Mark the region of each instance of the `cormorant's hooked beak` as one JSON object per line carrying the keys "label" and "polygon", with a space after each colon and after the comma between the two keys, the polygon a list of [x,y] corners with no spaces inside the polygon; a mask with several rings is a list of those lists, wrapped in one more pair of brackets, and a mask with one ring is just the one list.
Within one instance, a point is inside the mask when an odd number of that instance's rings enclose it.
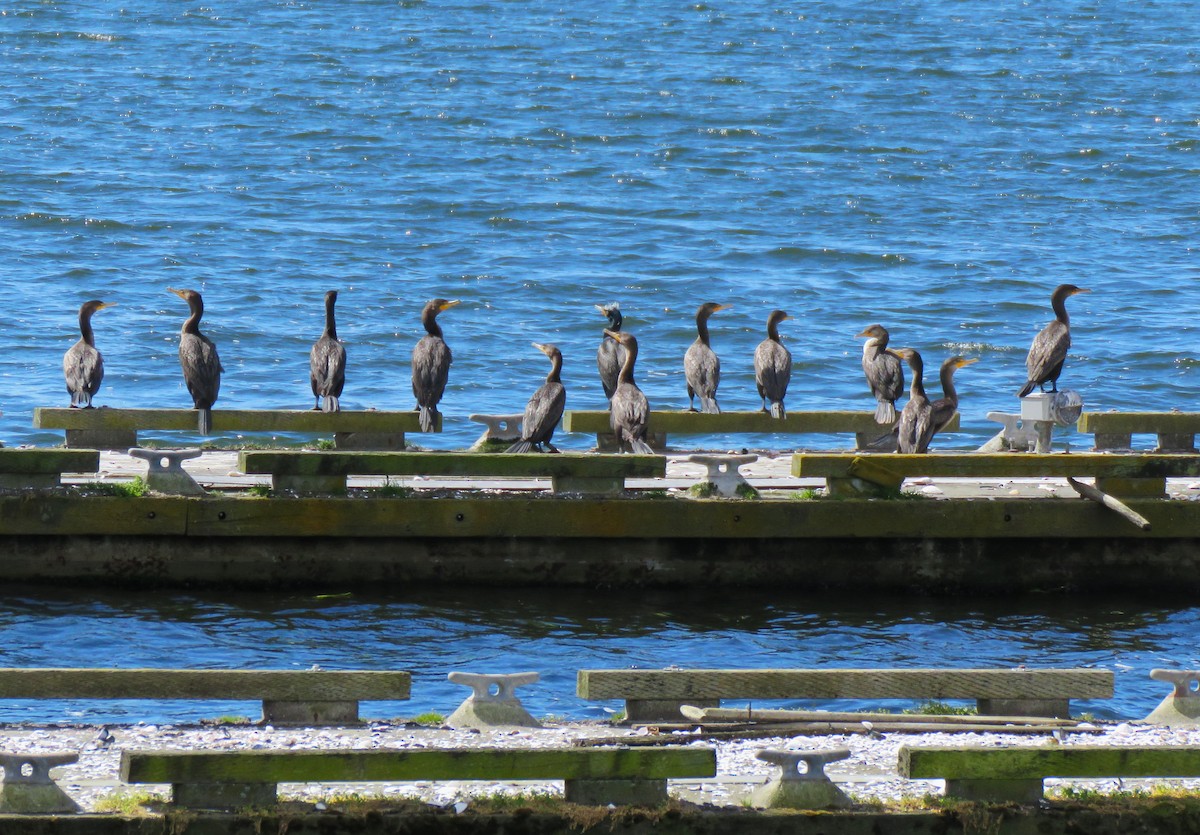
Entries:
{"label": "cormorant's hooked beak", "polygon": [[456,306],[460,304],[460,300],[449,300],[444,302],[438,306],[438,311],[442,312],[452,307]]}
{"label": "cormorant's hooked beak", "polygon": [[168,291],[176,295],[182,299],[186,299],[185,292],[179,289],[168,287]]}
{"label": "cormorant's hooked beak", "polygon": [[1070,293],[1073,295],[1084,293],[1088,293],[1092,292],[1091,289],[1085,288],[1077,288]]}
{"label": "cormorant's hooked beak", "polygon": [[732,309],[732,305],[728,305],[718,304],[713,309],[713,313],[717,312]]}
{"label": "cormorant's hooked beak", "polygon": [[117,303],[112,303],[102,302],[96,307],[96,311],[108,308],[117,306]]}
{"label": "cormorant's hooked beak", "polygon": [[979,360],[979,358],[973,358],[967,359],[962,359],[956,364],[958,368],[961,368],[971,364],[977,363]]}
{"label": "cormorant's hooked beak", "polygon": [[856,338],[869,338],[873,336],[869,328],[864,330],[856,335]]}

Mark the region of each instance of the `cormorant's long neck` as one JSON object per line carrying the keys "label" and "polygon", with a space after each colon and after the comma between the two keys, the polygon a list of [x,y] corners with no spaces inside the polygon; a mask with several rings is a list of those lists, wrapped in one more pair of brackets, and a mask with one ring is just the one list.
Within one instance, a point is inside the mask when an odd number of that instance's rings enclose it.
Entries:
{"label": "cormorant's long neck", "polygon": [[337,338],[335,316],[335,297],[330,296],[325,299],[325,322],[324,335],[334,340],[338,339]]}
{"label": "cormorant's long neck", "polygon": [[768,339],[769,339],[775,342],[780,342],[780,336],[778,330],[778,323],[773,319],[768,321],[767,331]]}
{"label": "cormorant's long neck", "polygon": [[958,399],[957,392],[952,379],[957,368],[953,365],[946,365],[941,369],[940,376],[941,387],[943,394],[943,398],[951,402],[957,409]]}
{"label": "cormorant's long neck", "polygon": [[1052,297],[1052,308],[1058,321],[1069,327],[1069,318],[1065,306],[1065,301],[1068,294],[1061,294],[1056,291]]}
{"label": "cormorant's long neck", "polygon": [[183,325],[181,332],[199,335],[199,323],[204,312],[203,303],[199,298],[192,298],[188,300],[190,311],[190,315]]}
{"label": "cormorant's long neck", "polygon": [[94,333],[91,323],[91,319],[94,311],[88,307],[80,311],[79,318],[79,326],[82,338],[85,344],[94,347]]}
{"label": "cormorant's long neck", "polygon": [[443,337],[443,332],[436,318],[437,314],[436,310],[430,309],[422,313],[422,322],[428,334],[434,336],[439,337]]}
{"label": "cormorant's long neck", "polygon": [[917,355],[913,355],[909,362],[912,378],[910,388],[910,398],[927,398],[923,383],[923,360]]}
{"label": "cormorant's long neck", "polygon": [[626,352],[625,360],[618,376],[618,384],[625,383],[633,384],[633,374],[638,351],[636,343],[623,344]]}
{"label": "cormorant's long neck", "polygon": [[560,383],[561,379],[562,357],[560,352],[551,356],[551,369],[546,378],[546,383]]}
{"label": "cormorant's long neck", "polygon": [[699,341],[705,345],[710,345],[708,325],[708,315],[699,312],[696,317],[696,324]]}

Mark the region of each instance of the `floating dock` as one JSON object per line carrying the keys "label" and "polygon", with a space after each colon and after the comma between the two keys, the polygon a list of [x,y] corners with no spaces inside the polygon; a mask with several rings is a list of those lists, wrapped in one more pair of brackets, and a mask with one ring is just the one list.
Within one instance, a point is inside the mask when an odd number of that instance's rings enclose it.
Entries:
{"label": "floating dock", "polygon": [[[666,478],[630,480],[623,496],[551,495],[546,483],[419,478],[354,479],[343,496],[285,496],[265,490],[263,479],[237,473],[236,454],[216,452],[184,464],[210,492],[199,497],[106,495],[95,487],[96,475],[67,478],[66,488],[0,493],[0,579],[10,582],[158,587],[345,588],[454,583],[496,586],[655,587],[726,586],[868,591],[930,595],[1086,591],[1194,593],[1200,589],[1200,505],[1186,480],[1167,480],[1167,498],[1127,498],[1125,503],[1152,524],[1145,533],[1100,504],[1078,498],[1061,479],[924,479],[899,498],[822,498],[821,480],[792,477],[789,454],[744,467],[760,498],[696,500],[686,491],[705,471],[679,456],[669,457]],[[115,453],[103,454],[99,472],[102,485],[145,471],[145,464]]]}

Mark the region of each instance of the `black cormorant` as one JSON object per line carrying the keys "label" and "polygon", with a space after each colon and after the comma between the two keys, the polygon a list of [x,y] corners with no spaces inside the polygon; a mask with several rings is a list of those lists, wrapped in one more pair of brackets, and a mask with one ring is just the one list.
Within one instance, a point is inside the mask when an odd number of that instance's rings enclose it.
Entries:
{"label": "black cormorant", "polygon": [[633,374],[638,352],[637,338],[627,332],[605,331],[607,335],[618,341],[627,352],[618,380],[618,384],[611,401],[610,414],[610,424],[613,429],[619,450],[642,454],[653,454],[653,450],[646,441],[649,406],[647,399],[634,381]]}
{"label": "black cormorant", "polygon": [[200,332],[199,326],[204,310],[202,295],[194,290],[167,288],[188,303],[190,314],[182,326],[179,347],[179,357],[187,389],[193,400],[195,410],[199,410],[198,428],[203,435],[211,431],[211,409],[218,397],[222,368],[215,343]]}
{"label": "black cormorant", "polygon": [[716,394],[720,378],[720,360],[710,346],[708,320],[713,313],[727,309],[727,306],[709,302],[700,306],[696,314],[697,338],[685,353],[684,364],[690,411],[695,411],[694,400],[697,395],[701,401],[701,411],[705,413],[720,413],[716,398]]}
{"label": "black cormorant", "polygon": [[1070,337],[1069,318],[1065,308],[1065,300],[1072,295],[1091,291],[1069,284],[1062,284],[1055,289],[1051,297],[1051,304],[1056,318],[1042,329],[1034,339],[1026,359],[1027,381],[1018,393],[1018,397],[1025,397],[1036,386],[1043,390],[1046,382],[1052,383],[1052,391],[1057,391],[1057,381],[1071,343]]}
{"label": "black cormorant", "polygon": [[958,408],[958,395],[953,382],[953,376],[958,369],[977,362],[977,358],[967,359],[961,356],[953,356],[946,359],[942,364],[940,370],[940,379],[943,396],[931,403],[931,418],[933,425],[933,435],[937,434],[950,422]]}
{"label": "black cormorant", "polygon": [[447,300],[439,298],[429,301],[423,308],[421,319],[427,333],[418,342],[412,351],[412,389],[418,405],[421,432],[434,432],[438,416],[437,406],[444,392],[452,359],[451,351],[444,341],[441,328],[436,318],[439,313],[458,304],[459,300]]}
{"label": "black cormorant", "polygon": [[[611,400],[624,359],[624,350],[617,341],[604,335],[597,351],[597,363],[599,374],[606,398]],[[623,320],[618,302],[605,305],[594,305],[608,320],[608,330],[620,332]]]}
{"label": "black cormorant", "polygon": [[530,452],[535,447],[540,450],[543,444],[553,453],[559,452],[550,441],[564,410],[566,395],[565,389],[561,382],[562,354],[556,345],[533,343],[534,347],[546,355],[551,360],[551,368],[544,383],[530,398],[524,411],[521,440],[508,448],[507,452],[516,453]]}
{"label": "black cormorant", "polygon": [[777,324],[791,318],[783,310],[773,310],[767,321],[767,338],[757,346],[754,356],[755,377],[758,393],[763,402],[762,411],[767,411],[770,402],[770,413],[773,418],[782,419],[786,417],[783,401],[790,381],[792,365],[792,358],[790,353],[780,340]]}
{"label": "black cormorant", "polygon": [[63,368],[67,390],[71,397],[71,408],[92,408],[92,399],[101,386],[104,372],[102,355],[95,346],[93,329],[91,323],[94,312],[116,305],[97,300],[86,301],[80,308],[78,318],[81,337],[65,354],[63,360]]}
{"label": "black cormorant", "polygon": [[340,412],[339,399],[344,388],[346,363],[346,349],[337,338],[334,307],[338,296],[337,290],[330,290],[325,293],[325,323],[322,335],[314,344],[310,353],[310,382],[315,401],[314,410],[321,409],[321,397],[325,398],[323,412]]}
{"label": "black cormorant", "polygon": [[887,350],[889,335],[887,330],[880,324],[872,324],[856,336],[867,339],[863,349],[862,366],[871,391],[877,402],[875,417],[876,422],[883,425],[890,425],[896,421],[895,400],[899,398],[904,389],[904,375],[900,360]]}
{"label": "black cormorant", "polygon": [[901,348],[894,351],[894,355],[907,361],[912,375],[908,399],[901,413],[897,427],[899,453],[926,453],[933,435],[932,409],[923,385],[923,361],[919,353],[911,348]]}

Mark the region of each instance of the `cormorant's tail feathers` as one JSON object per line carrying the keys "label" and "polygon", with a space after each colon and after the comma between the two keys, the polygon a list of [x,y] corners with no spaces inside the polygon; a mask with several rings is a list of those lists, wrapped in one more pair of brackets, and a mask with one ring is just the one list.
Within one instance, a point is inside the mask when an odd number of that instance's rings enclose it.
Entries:
{"label": "cormorant's tail feathers", "polygon": [[878,400],[875,415],[875,419],[877,423],[885,425],[891,424],[896,421],[896,413],[894,403],[886,400]]}
{"label": "cormorant's tail feathers", "polygon": [[533,447],[532,442],[523,440],[515,443],[506,450],[506,453],[528,453],[532,451]]}
{"label": "cormorant's tail feathers", "polygon": [[325,412],[340,412],[340,405],[338,397],[331,395],[326,395],[321,409]]}
{"label": "cormorant's tail feathers", "polygon": [[1033,379],[1027,381],[1020,391],[1017,394],[1018,397],[1024,397],[1030,393],[1037,384]]}
{"label": "cormorant's tail feathers", "polygon": [[212,423],[211,410],[206,408],[202,408],[198,410],[198,429],[201,434],[206,435],[210,434],[212,430]]}
{"label": "cormorant's tail feathers", "polygon": [[786,415],[784,405],[782,401],[772,402],[770,410],[771,417],[775,419],[785,419]]}
{"label": "cormorant's tail feathers", "polygon": [[632,439],[630,442],[631,451],[635,454],[654,455],[654,451],[647,442],[641,439]]}
{"label": "cormorant's tail feathers", "polygon": [[701,413],[718,414],[720,413],[720,409],[716,400],[715,397],[709,397],[701,396]]}
{"label": "cormorant's tail feathers", "polygon": [[419,423],[422,432],[429,433],[434,431],[438,412],[435,406],[429,406],[421,405],[419,408]]}

